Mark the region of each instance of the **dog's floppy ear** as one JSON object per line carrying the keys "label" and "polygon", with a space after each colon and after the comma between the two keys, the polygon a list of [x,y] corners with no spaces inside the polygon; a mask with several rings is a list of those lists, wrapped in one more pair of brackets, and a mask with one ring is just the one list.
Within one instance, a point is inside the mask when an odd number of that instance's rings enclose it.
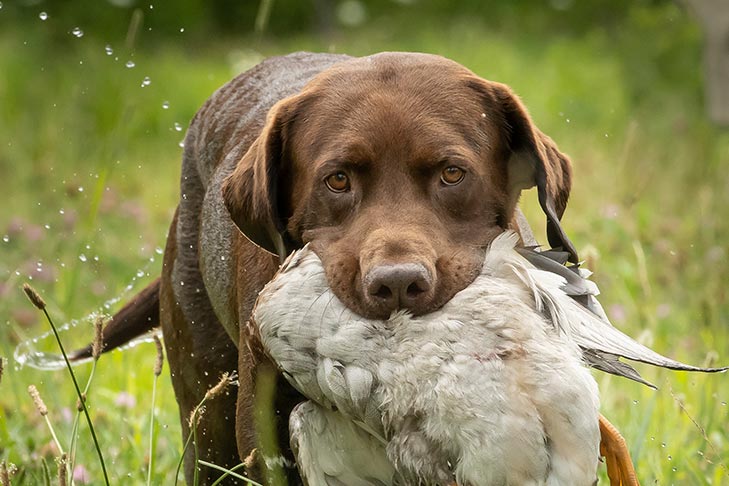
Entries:
{"label": "dog's floppy ear", "polygon": [[540,205],[547,218],[547,236],[551,246],[560,247],[569,253],[571,262],[577,263],[578,259],[576,249],[560,224],[560,220],[566,208],[571,188],[571,164],[569,158],[559,150],[555,143],[535,126],[523,104],[510,88],[503,84],[484,81],[479,79],[479,90],[496,105],[491,108],[502,118],[496,122],[502,123],[503,135],[507,143],[508,157],[507,171],[509,196],[514,204],[518,201],[521,190],[536,186]]}
{"label": "dog's floppy ear", "polygon": [[233,171],[224,181],[222,187],[223,199],[233,221],[245,236],[255,244],[283,259],[294,248],[286,232],[287,204],[288,199],[286,193],[290,188],[286,182],[290,175],[290,158],[287,152],[288,132],[292,121],[295,116],[298,96],[294,96],[278,102],[270,110],[263,130]]}

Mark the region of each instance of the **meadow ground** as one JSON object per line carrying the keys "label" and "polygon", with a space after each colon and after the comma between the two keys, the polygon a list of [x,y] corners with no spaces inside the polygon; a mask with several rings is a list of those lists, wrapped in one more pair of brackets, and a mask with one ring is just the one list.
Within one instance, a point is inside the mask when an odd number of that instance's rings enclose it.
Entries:
{"label": "meadow ground", "polygon": [[[404,15],[328,37],[240,38],[200,42],[181,33],[179,40],[145,46],[143,30],[133,46],[101,34],[73,35],[71,25],[54,25],[52,17],[29,28],[5,24],[0,32],[0,194],[0,352],[5,367],[0,384],[0,459],[19,466],[12,484],[41,485],[58,452],[26,389],[36,384],[63,447],[69,446],[77,398],[65,371],[42,371],[18,364],[13,357],[18,345],[40,336],[30,347],[40,351],[56,351],[47,324],[22,294],[20,286],[29,281],[44,297],[57,324],[78,322],[60,335],[69,349],[79,346],[92,337],[91,313],[112,311],[159,273],[162,249],[178,193],[180,143],[192,114],[216,88],[263,57],[298,50],[336,51],[359,55],[385,50],[413,50],[437,53],[455,59],[482,76],[509,84],[521,95],[540,128],[573,158],[575,188],[563,223],[602,288],[602,302],[615,325],[660,352],[692,364],[729,364],[729,134],[706,121],[702,104],[700,31],[686,12],[671,4],[662,6],[636,5],[618,30],[591,26],[559,32],[507,22],[497,28],[476,18],[423,19],[415,25]],[[605,415],[626,435],[642,484],[729,484],[729,375],[701,375],[669,372],[638,365],[645,378],[661,387],[657,392],[632,382],[596,373]],[[150,343],[109,354],[98,362],[88,401],[113,484],[145,483],[149,459],[149,420],[155,349]],[[155,407],[153,484],[171,484],[182,446],[176,406],[166,368],[159,382]],[[81,424],[76,464],[76,484],[100,484],[101,472],[86,426]],[[534,194],[526,194],[523,205],[532,224],[541,230],[543,223]],[[84,383],[92,367],[83,364],[75,369]]]}

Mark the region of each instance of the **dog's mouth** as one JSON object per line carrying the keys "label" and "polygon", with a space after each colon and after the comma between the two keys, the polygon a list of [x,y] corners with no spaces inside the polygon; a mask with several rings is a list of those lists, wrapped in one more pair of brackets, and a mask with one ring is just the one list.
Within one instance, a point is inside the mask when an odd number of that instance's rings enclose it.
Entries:
{"label": "dog's mouth", "polygon": [[349,264],[338,262],[323,265],[329,289],[349,310],[367,319],[387,320],[393,313],[405,311],[415,316],[425,315],[440,309],[459,292],[472,284],[480,272],[484,257],[484,251],[475,251],[455,258],[451,256],[440,258],[429,269],[419,263],[411,263],[379,266],[364,275],[356,261]]}

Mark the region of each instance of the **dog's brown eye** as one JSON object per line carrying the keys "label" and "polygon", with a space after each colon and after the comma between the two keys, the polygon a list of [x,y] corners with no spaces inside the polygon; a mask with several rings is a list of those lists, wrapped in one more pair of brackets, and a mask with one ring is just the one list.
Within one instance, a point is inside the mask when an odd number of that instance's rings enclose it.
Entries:
{"label": "dog's brown eye", "polygon": [[326,182],[325,180],[327,186],[331,191],[339,193],[348,191],[350,187],[349,177],[343,172],[337,172],[327,177]]}
{"label": "dog's brown eye", "polygon": [[442,171],[441,176],[441,180],[444,184],[449,185],[455,185],[461,182],[465,175],[465,171],[455,166],[449,166]]}

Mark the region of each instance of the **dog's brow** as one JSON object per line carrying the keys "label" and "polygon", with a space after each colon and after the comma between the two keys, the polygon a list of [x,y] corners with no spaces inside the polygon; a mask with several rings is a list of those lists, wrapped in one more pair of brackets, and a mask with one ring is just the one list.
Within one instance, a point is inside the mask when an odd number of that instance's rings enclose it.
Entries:
{"label": "dog's brow", "polygon": [[370,164],[369,159],[358,157],[352,157],[343,156],[339,157],[331,158],[328,159],[320,165],[320,170],[325,172],[336,169],[346,169],[356,171],[366,169]]}
{"label": "dog's brow", "polygon": [[472,159],[474,155],[465,153],[461,150],[454,149],[446,147],[446,149],[429,151],[427,157],[417,157],[415,164],[416,168],[420,169],[431,170],[450,162],[457,163],[460,161],[465,163],[467,161]]}

